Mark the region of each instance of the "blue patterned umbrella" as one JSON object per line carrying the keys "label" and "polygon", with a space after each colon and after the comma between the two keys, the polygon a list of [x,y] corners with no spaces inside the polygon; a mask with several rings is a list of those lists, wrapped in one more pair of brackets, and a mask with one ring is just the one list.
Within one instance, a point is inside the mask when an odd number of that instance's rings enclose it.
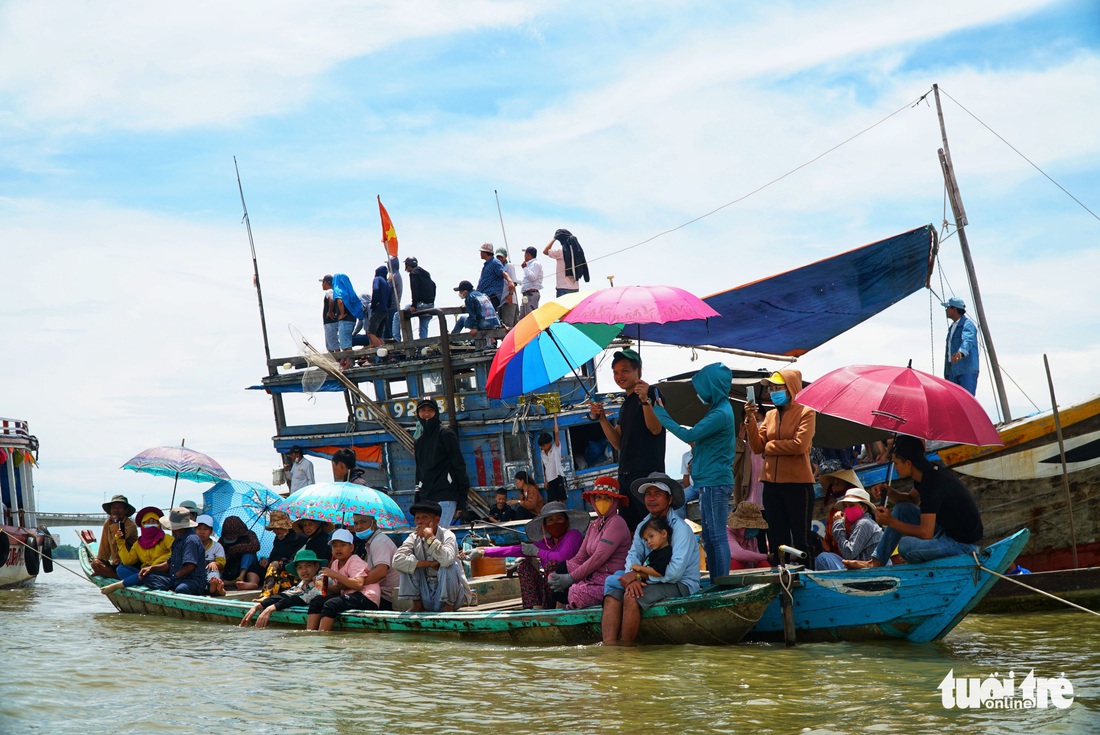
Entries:
{"label": "blue patterned umbrella", "polygon": [[288,496],[280,508],[294,519],[304,518],[329,522],[339,525],[351,524],[351,516],[355,514],[372,515],[376,520],[379,527],[384,530],[399,527],[406,524],[405,515],[395,501],[383,492],[368,487],[346,482],[324,482],[305,487]]}
{"label": "blue patterned umbrella", "polygon": [[240,480],[224,480],[203,493],[203,512],[212,516],[214,520],[214,532],[220,537],[222,525],[226,517],[235,515],[241,519],[249,529],[255,532],[260,542],[260,551],[258,555],[262,558],[270,554],[275,537],[271,531],[265,530],[268,511],[279,509],[283,501],[282,497],[260,483]]}

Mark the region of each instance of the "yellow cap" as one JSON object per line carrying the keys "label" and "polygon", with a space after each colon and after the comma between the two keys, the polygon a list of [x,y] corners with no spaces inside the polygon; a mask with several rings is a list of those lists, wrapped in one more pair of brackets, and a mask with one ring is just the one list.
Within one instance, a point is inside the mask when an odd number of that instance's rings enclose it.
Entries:
{"label": "yellow cap", "polygon": [[785,381],[781,374],[778,371],[774,373],[766,379],[768,382],[779,385],[785,385]]}

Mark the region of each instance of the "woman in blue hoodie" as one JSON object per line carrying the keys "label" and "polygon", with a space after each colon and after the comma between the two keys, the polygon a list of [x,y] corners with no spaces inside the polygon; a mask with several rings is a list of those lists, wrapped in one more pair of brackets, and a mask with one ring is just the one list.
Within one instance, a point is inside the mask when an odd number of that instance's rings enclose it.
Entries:
{"label": "woman in blue hoodie", "polygon": [[735,455],[736,429],[735,419],[729,396],[732,380],[732,371],[720,362],[703,367],[692,379],[692,385],[701,401],[709,407],[705,416],[691,428],[682,427],[672,419],[659,399],[655,413],[662,426],[684,442],[694,442],[691,476],[694,485],[700,488],[700,503],[703,542],[712,582],[720,576],[728,574],[730,567],[730,553],[726,536],[726,523],[734,482],[733,467]]}

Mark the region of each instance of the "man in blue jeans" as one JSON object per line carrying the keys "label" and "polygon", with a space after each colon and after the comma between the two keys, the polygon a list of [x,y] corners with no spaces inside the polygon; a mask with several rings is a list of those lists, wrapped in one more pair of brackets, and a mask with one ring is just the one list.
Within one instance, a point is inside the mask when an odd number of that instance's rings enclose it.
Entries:
{"label": "man in blue jeans", "polygon": [[977,338],[977,326],[966,314],[966,305],[964,299],[953,297],[942,303],[946,311],[946,315],[952,323],[948,330],[944,372],[945,379],[962,386],[972,395],[976,394],[979,366]]}
{"label": "man in blue jeans", "polygon": [[970,554],[978,550],[984,530],[979,511],[971,493],[949,469],[933,465],[926,459],[924,445],[919,439],[903,435],[894,439],[893,460],[897,476],[913,478],[913,490],[903,493],[887,487],[888,497],[896,503],[892,512],[881,506],[875,509],[876,520],[885,530],[870,562],[845,561],[845,567],[885,566],[895,548],[907,563],[916,563],[955,555]]}

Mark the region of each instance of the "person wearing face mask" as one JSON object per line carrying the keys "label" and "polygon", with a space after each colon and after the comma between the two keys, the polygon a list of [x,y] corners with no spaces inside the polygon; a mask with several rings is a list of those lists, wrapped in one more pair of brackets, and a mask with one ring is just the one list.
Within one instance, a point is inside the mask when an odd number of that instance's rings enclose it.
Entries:
{"label": "person wearing face mask", "polygon": [[766,553],[761,553],[759,544],[761,532],[769,527],[764,519],[759,505],[750,501],[743,501],[727,517],[727,541],[730,557],[730,570],[742,570],[769,566]]}
{"label": "person wearing face mask", "polygon": [[862,487],[853,487],[834,505],[835,511],[831,517],[831,532],[836,551],[826,551],[818,555],[815,560],[815,568],[819,571],[845,569],[844,561],[869,561],[882,537],[883,531],[875,520],[874,509],[870,496]]}
{"label": "person wearing face mask", "polygon": [[768,523],[767,536],[773,566],[779,563],[779,545],[788,545],[810,554],[809,534],[814,500],[814,479],[810,456],[816,425],[816,412],[797,403],[796,397],[802,388],[802,372],[792,369],[785,369],[773,374],[762,382],[769,390],[769,397],[776,410],[769,412],[762,422],[758,421],[756,404],[748,403],[744,408],[748,440],[752,451],[764,455],[763,486],[764,515]]}
{"label": "person wearing face mask", "polygon": [[380,610],[393,610],[392,597],[400,583],[400,574],[393,566],[393,558],[397,548],[393,541],[384,533],[378,529],[376,520],[372,515],[353,514],[354,553],[366,561],[370,569],[366,580],[366,584],[381,584],[381,593]]}
{"label": "person wearing face mask", "polygon": [[623,569],[632,538],[626,522],[618,513],[619,506],[629,503],[629,497],[620,493],[619,481],[609,476],[603,476],[596,479],[593,489],[583,492],[582,497],[593,507],[598,517],[589,525],[578,551],[574,557],[566,561],[566,572],[549,574],[548,583],[555,592],[567,592],[567,609],[577,609],[602,604],[605,583],[608,577]]}
{"label": "person wearing face mask", "polygon": [[421,431],[415,440],[415,468],[416,490],[413,503],[430,502],[438,503],[442,510],[439,526],[448,528],[458,509],[464,507],[470,484],[466,468],[457,437],[453,431],[442,426],[436,402],[430,398],[424,398],[419,401],[416,410]]}
{"label": "person wearing face mask", "polygon": [[137,511],[136,517],[140,524],[139,535],[133,543],[128,543],[125,537],[117,537],[117,552],[121,562],[116,570],[120,581],[101,588],[101,592],[106,595],[124,587],[143,585],[146,577],[154,566],[168,561],[174,536],[164,533],[159,520],[163,514],[158,508],[150,506]]}
{"label": "person wearing face mask", "polygon": [[569,510],[562,502],[551,502],[544,505],[541,513],[525,525],[525,531],[528,541],[517,545],[473,549],[463,554],[467,558],[477,558],[483,556],[494,558],[523,556],[517,568],[523,607],[550,609],[567,602],[565,591],[552,589],[547,579],[554,573],[563,573],[567,571],[567,562],[576,555],[582,544],[584,533],[589,524],[589,514],[580,510]]}

